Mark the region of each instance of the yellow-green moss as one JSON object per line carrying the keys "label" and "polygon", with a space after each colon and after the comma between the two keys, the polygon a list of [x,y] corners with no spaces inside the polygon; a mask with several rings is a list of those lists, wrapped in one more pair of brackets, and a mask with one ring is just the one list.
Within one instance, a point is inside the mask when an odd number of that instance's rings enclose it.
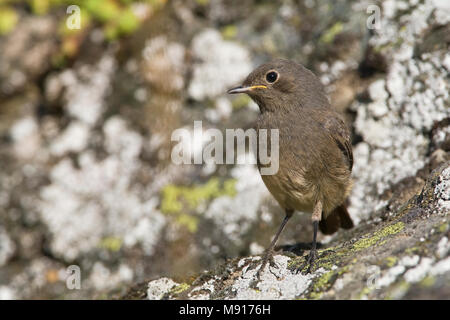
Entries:
{"label": "yellow-green moss", "polygon": [[297,264],[297,259],[290,259],[287,264],[287,268],[292,270]]}
{"label": "yellow-green moss", "polygon": [[311,292],[309,295],[309,299],[315,300],[319,300],[322,297],[323,293],[319,292]]}
{"label": "yellow-green moss", "polygon": [[[135,31],[140,25],[141,21],[134,13],[132,7],[133,3],[143,2],[148,4],[152,11],[157,10],[165,4],[167,0],[123,0],[119,1],[115,0],[81,0],[77,1],[69,0],[15,0],[14,3],[23,3],[29,6],[33,14],[40,15],[48,13],[53,8],[65,9],[71,5],[76,5],[80,8],[82,29],[86,26],[85,19],[94,20],[100,23],[103,28],[106,39],[113,40],[120,36],[129,34]],[[18,16],[14,10],[8,6],[1,5],[5,2],[0,0],[0,34],[6,33],[12,30],[17,22]],[[60,22],[65,24],[68,14],[61,17]],[[5,1],[8,3],[14,1]]]}
{"label": "yellow-green moss", "polygon": [[357,298],[355,298],[359,300],[365,297],[371,293],[373,289],[373,288],[368,287],[364,287],[357,296]]}
{"label": "yellow-green moss", "polygon": [[193,212],[199,206],[219,196],[235,196],[236,192],[235,185],[236,181],[233,179],[226,180],[221,184],[218,178],[211,178],[209,181],[202,185],[197,185],[189,187],[184,186],[168,185],[163,188],[161,194],[161,211],[166,214],[173,215],[177,223],[187,228],[190,232],[195,233],[198,228],[198,219]]}
{"label": "yellow-green moss", "polygon": [[411,255],[417,253],[419,253],[421,250],[422,249],[416,246],[408,248],[405,251],[405,252],[407,255]]}
{"label": "yellow-green moss", "polygon": [[350,265],[349,267],[348,265],[343,267],[337,271],[338,275],[339,276],[343,274],[348,272],[350,269]]}
{"label": "yellow-green moss", "polygon": [[33,13],[40,15],[47,13],[49,9],[50,5],[50,1],[48,0],[34,0],[30,1],[31,8]]}
{"label": "yellow-green moss", "polygon": [[420,286],[427,288],[432,287],[436,281],[435,277],[431,276],[426,276],[426,277],[422,279],[419,283]]}
{"label": "yellow-green moss", "polygon": [[186,283],[182,283],[178,285],[171,289],[170,294],[179,294],[185,291],[190,288],[190,285]]}
{"label": "yellow-green moss", "polygon": [[221,31],[222,36],[224,39],[229,40],[235,38],[237,34],[238,28],[237,30],[237,26],[233,25],[226,25]]}
{"label": "yellow-green moss", "polygon": [[332,43],[335,38],[337,35],[343,31],[343,26],[342,22],[336,22],[334,25],[327,30],[326,31],[320,38],[320,42],[327,44]]}
{"label": "yellow-green moss", "polygon": [[118,27],[120,31],[126,34],[128,34],[134,32],[139,26],[139,21],[138,19],[131,9],[126,9],[128,10],[123,11],[120,16],[118,20]]}
{"label": "yellow-green moss", "polygon": [[[328,253],[330,254],[326,254],[324,258],[320,258],[316,260],[316,269],[323,268],[327,270],[330,270],[336,262],[336,259],[337,255],[332,253]],[[318,250],[318,255],[319,257],[325,253],[323,252],[330,251],[327,249],[323,249],[325,250]]]}
{"label": "yellow-green moss", "polygon": [[19,19],[18,15],[15,10],[7,6],[1,6],[0,4],[0,35],[6,34],[7,33],[13,30]]}
{"label": "yellow-green moss", "polygon": [[198,227],[198,218],[192,215],[191,215],[183,213],[181,214],[179,214],[176,218],[176,222],[180,225],[185,226],[188,230],[189,232],[194,233],[197,231]]}
{"label": "yellow-green moss", "polygon": [[332,278],[336,273],[336,271],[329,271],[321,275],[316,281],[315,279],[312,291],[313,292],[321,292],[325,290],[326,288],[330,286],[330,281]]}
{"label": "yellow-green moss", "polygon": [[124,241],[120,238],[110,236],[112,237],[106,237],[102,239],[99,245],[102,248],[106,249],[110,251],[116,252],[120,250],[122,246],[123,242]]}
{"label": "yellow-green moss", "polygon": [[333,267],[334,263],[333,262],[331,259],[318,259],[316,262],[316,267],[317,269],[322,268],[326,269],[324,270],[329,270]]}
{"label": "yellow-green moss", "polygon": [[386,258],[385,257],[385,262],[386,266],[390,268],[391,267],[392,267],[397,263],[398,259],[398,258],[394,256],[390,256]]}
{"label": "yellow-green moss", "polygon": [[398,283],[393,285],[391,289],[387,295],[385,296],[385,300],[399,299],[399,297],[402,297],[409,289],[411,285],[411,284],[405,281],[401,281]]}
{"label": "yellow-green moss", "polygon": [[386,227],[381,230],[377,231],[371,236],[370,237],[361,239],[354,243],[352,249],[356,251],[358,251],[371,247],[375,245],[382,239],[394,234],[396,234],[401,231],[404,227],[404,223],[402,222],[397,222],[397,223],[390,225]]}
{"label": "yellow-green moss", "polygon": [[437,227],[437,228],[439,232],[439,233],[443,233],[447,231],[449,226],[450,225],[446,222],[445,222],[441,224]]}
{"label": "yellow-green moss", "polygon": [[311,291],[308,295],[308,299],[320,299],[325,291],[327,291],[333,284],[335,279],[342,275],[350,270],[350,266],[347,265],[342,268],[328,271],[321,275],[318,279],[314,280]]}
{"label": "yellow-green moss", "polygon": [[236,181],[232,179],[225,181],[221,187],[221,185],[218,178],[211,178],[208,182],[203,185],[199,185],[191,187],[168,185],[162,189],[161,212],[169,214],[175,214],[180,213],[181,210],[185,208],[189,210],[192,210],[198,207],[199,205],[217,197],[226,195],[229,196],[235,196],[236,192],[235,185]]}
{"label": "yellow-green moss", "polygon": [[109,0],[84,0],[81,8],[88,10],[94,17],[102,22],[106,22],[117,19],[121,12],[121,8],[117,2]]}

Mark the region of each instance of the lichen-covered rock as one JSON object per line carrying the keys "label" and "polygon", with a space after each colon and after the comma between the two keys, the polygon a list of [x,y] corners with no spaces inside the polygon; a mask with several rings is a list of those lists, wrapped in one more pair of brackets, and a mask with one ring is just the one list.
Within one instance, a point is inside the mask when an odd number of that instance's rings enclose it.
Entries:
{"label": "lichen-covered rock", "polygon": [[[438,2],[430,1],[414,4],[405,2],[403,7],[395,1],[384,1],[379,29],[374,30],[374,36],[370,38],[369,44],[385,57],[389,66],[386,77],[372,83],[368,89],[371,102],[367,103],[355,102],[352,107],[357,113],[355,124],[356,133],[362,136],[363,141],[355,146],[355,164],[354,168],[355,186],[351,198],[350,213],[354,216],[365,219],[375,209],[384,204],[379,196],[391,185],[406,177],[413,175],[424,166],[428,155],[427,151],[430,145],[430,134],[433,124],[450,117],[450,85],[446,72],[442,72],[445,67],[445,62],[450,56],[447,49],[434,46],[420,53],[416,51],[424,44],[422,39],[430,39],[432,31],[448,24],[450,18],[443,19],[440,13],[444,10]],[[402,20],[401,24],[395,23]]]}
{"label": "lichen-covered rock", "polygon": [[[55,2],[49,12],[35,15],[23,1],[7,6],[19,14],[15,29],[0,39],[0,298],[102,298],[123,294],[129,284],[140,283],[126,298],[145,298],[150,291],[155,298],[232,298],[273,299],[361,297],[427,297],[431,288],[434,296],[449,290],[444,280],[448,266],[448,221],[439,215],[448,210],[448,169],[427,180],[432,170],[450,160],[449,55],[449,18],[447,1],[374,1],[381,9],[381,28],[369,31],[366,27],[368,1],[343,0],[288,1],[174,0],[146,4],[129,0],[130,10],[142,18],[151,16],[136,33],[130,11],[123,12],[126,19],[117,25],[102,22],[69,34],[58,27],[66,9]],[[304,255],[312,234],[309,216],[295,213],[279,240],[285,250],[274,258],[280,268],[265,270],[262,283],[253,283],[255,256],[263,252],[284,214],[265,187],[255,165],[223,165],[217,164],[175,165],[171,158],[173,130],[184,127],[191,135],[194,120],[202,120],[204,134],[208,129],[249,128],[260,112],[248,96],[227,96],[226,89],[240,83],[253,67],[273,57],[291,58],[313,70],[324,84],[334,107],[344,114],[352,128],[354,140],[354,187],[350,201],[350,213],[358,225],[354,230],[331,236],[318,235],[322,246],[317,272],[307,277],[290,272],[304,260],[287,252]],[[80,266],[82,290],[68,290],[65,282],[70,264]],[[210,138],[207,134],[193,140],[189,148],[198,156]],[[131,28],[126,39],[116,41],[111,38],[124,24]],[[173,279],[176,284],[165,289],[159,278]],[[214,270],[204,274],[198,278],[200,270]],[[147,279],[156,280],[149,289]]]}
{"label": "lichen-covered rock", "polygon": [[7,233],[4,229],[0,227],[0,266],[4,266],[13,255],[15,251],[15,245],[13,241],[12,241]]}
{"label": "lichen-covered rock", "polygon": [[199,61],[193,65],[193,77],[189,86],[188,91],[191,97],[195,99],[200,100],[207,98],[214,98],[224,93],[230,87],[237,84],[251,71],[251,66],[249,52],[243,47],[232,42],[224,40],[219,32],[213,29],[207,29],[196,36],[192,42],[192,50],[194,57]]}
{"label": "lichen-covered rock", "polygon": [[[259,281],[255,277],[260,257],[249,257],[231,260],[212,271],[202,274],[192,282],[183,284],[182,290],[172,290],[179,285],[167,278],[148,282],[148,292],[153,293],[147,297],[155,298],[153,292],[158,292],[158,298],[173,299],[344,299],[383,299],[416,298],[446,298],[449,289],[450,269],[450,247],[448,238],[450,229],[449,202],[450,162],[447,162],[431,173],[422,191],[403,203],[402,207],[383,220],[379,216],[361,224],[353,230],[342,232],[324,248],[320,249],[315,271],[307,276],[295,271],[304,263],[306,254],[302,251],[303,256],[297,257],[291,253],[274,256],[276,267],[266,267]],[[133,288],[125,298],[133,297]]]}
{"label": "lichen-covered rock", "polygon": [[54,53],[57,47],[57,42],[54,38],[54,30],[57,24],[55,18],[50,16],[41,16],[37,17],[26,17],[21,20],[13,32],[6,36],[4,40],[0,42],[0,50],[2,54],[0,58],[0,96],[12,94],[25,87],[28,81],[35,79],[47,70],[50,66],[51,57]]}

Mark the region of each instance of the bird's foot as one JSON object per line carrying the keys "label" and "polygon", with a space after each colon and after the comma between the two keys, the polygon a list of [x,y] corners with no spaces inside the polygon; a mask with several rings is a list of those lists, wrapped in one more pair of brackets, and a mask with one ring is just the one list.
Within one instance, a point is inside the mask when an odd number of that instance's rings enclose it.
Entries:
{"label": "bird's foot", "polygon": [[[256,287],[257,283],[261,280],[261,276],[264,271],[268,263],[270,268],[271,267],[278,269],[279,268],[275,261],[273,257],[273,251],[269,249],[264,255],[261,261],[257,261],[248,267],[248,270],[252,270],[256,268],[259,264],[260,265],[255,278],[252,282],[251,287]],[[277,277],[277,275],[272,272],[269,267],[269,271]]]}
{"label": "bird's foot", "polygon": [[[257,273],[255,279],[251,282],[250,287],[254,289],[257,289],[257,285],[260,280],[261,282],[261,276],[263,273],[267,265],[268,262],[269,264],[269,270],[278,280],[278,276],[270,270],[270,266],[276,269],[278,269],[278,265],[276,264],[274,259],[273,256],[273,251],[269,251],[265,253],[261,262],[261,267],[259,268]],[[249,267],[249,270],[254,268],[260,263],[257,263],[251,267]]]}
{"label": "bird's foot", "polygon": [[317,258],[317,251],[316,249],[312,249],[309,254],[305,262],[298,268],[297,267],[296,273],[297,273],[301,272],[304,276],[305,275],[314,271],[315,263],[315,262]]}
{"label": "bird's foot", "polygon": [[261,262],[261,265],[256,275],[257,280],[260,280],[261,275],[265,268],[268,262],[269,264],[269,266],[278,269],[278,267],[273,257],[273,252],[274,251],[270,250],[265,253]]}

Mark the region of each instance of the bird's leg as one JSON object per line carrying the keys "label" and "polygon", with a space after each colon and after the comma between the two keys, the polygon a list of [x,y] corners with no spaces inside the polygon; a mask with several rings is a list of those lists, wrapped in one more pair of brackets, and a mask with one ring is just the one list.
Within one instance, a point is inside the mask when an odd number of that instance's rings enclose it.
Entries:
{"label": "bird's leg", "polygon": [[292,210],[286,210],[286,215],[283,220],[275,236],[270,245],[266,250],[263,257],[261,266],[257,273],[257,277],[259,281],[262,270],[263,271],[268,261],[271,266],[275,266],[273,259],[273,250],[281,233],[285,226],[288,221],[292,215],[294,211]]}
{"label": "bird's leg", "polygon": [[319,200],[316,204],[314,208],[312,216],[313,226],[313,238],[312,247],[306,261],[302,266],[297,269],[297,273],[303,270],[306,266],[308,267],[304,273],[304,274],[309,273],[311,273],[314,268],[314,264],[317,257],[317,240],[318,224],[321,218],[322,214],[322,202]]}

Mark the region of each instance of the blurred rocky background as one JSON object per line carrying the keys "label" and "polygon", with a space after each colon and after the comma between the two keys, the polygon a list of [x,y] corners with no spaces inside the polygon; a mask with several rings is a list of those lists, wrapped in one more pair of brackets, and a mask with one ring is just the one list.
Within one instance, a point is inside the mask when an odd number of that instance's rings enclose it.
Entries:
{"label": "blurred rocky background", "polygon": [[[0,299],[99,299],[123,296],[130,287],[143,283],[126,296],[157,298],[175,296],[205,298],[386,298],[449,297],[449,261],[450,161],[450,2],[446,0],[288,0],[282,1],[246,0],[141,0],[0,0]],[[293,59],[314,71],[326,87],[333,106],[345,116],[352,130],[355,163],[353,171],[354,185],[348,208],[358,226],[350,233],[318,238],[324,248],[334,247],[334,258],[322,265],[317,275],[305,276],[285,272],[290,258],[295,265],[296,258],[278,257],[285,283],[275,281],[252,292],[244,278],[245,260],[229,267],[237,275],[228,284],[221,272],[198,278],[204,270],[214,270],[226,261],[263,253],[284,215],[263,184],[254,165],[175,165],[171,160],[171,135],[177,127],[192,131],[195,119],[203,121],[203,129],[249,128],[259,112],[247,96],[226,96],[227,89],[240,83],[252,68],[275,57]],[[296,214],[278,242],[287,246],[311,241],[311,228],[308,217]],[[66,285],[68,266],[77,265],[81,271],[81,290],[69,290]],[[70,5],[79,5],[81,29],[67,28],[74,17]],[[364,286],[373,274],[384,280],[381,292]],[[194,154],[200,152],[207,139],[196,139],[189,147]],[[359,252],[371,257],[357,262]],[[336,281],[344,273],[349,279]],[[342,270],[349,261],[353,267]]]}

